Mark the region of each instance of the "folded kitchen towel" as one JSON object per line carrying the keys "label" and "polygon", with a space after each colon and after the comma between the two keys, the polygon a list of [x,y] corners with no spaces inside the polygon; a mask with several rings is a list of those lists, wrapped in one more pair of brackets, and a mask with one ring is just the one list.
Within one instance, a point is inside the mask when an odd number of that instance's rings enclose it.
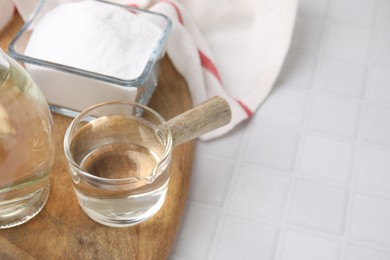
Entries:
{"label": "folded kitchen towel", "polygon": [[[234,2],[227,0],[199,0],[195,1],[187,0],[162,0],[158,1],[142,0],[110,0],[118,3],[132,5],[168,15],[173,22],[173,29],[167,44],[167,52],[175,67],[186,80],[193,100],[193,104],[196,105],[216,95],[222,96],[227,99],[232,109],[233,115],[231,123],[201,137],[201,139],[206,140],[220,136],[230,131],[241,122],[251,117],[271,91],[281,68],[289,47],[296,16],[297,0],[243,0],[239,2]],[[38,0],[30,0],[28,5],[24,0],[14,0],[23,17],[27,17],[31,9],[32,2]],[[70,0],[55,0],[65,2]]]}
{"label": "folded kitchen towel", "polygon": [[195,1],[185,0],[178,2],[171,0],[164,0],[155,4],[149,9],[168,15],[174,22],[173,31],[167,45],[167,51],[175,66],[187,81],[194,103],[196,104],[215,95],[219,95],[227,99],[232,108],[233,116],[230,124],[205,135],[202,139],[210,139],[224,134],[246,119],[250,118],[269,93],[278,75],[289,47],[296,15],[297,0],[244,0],[236,3],[226,0],[216,0],[212,1],[200,0]]}
{"label": "folded kitchen towel", "polygon": [[11,19],[13,15],[15,8],[12,0],[0,0],[0,31],[6,26]]}

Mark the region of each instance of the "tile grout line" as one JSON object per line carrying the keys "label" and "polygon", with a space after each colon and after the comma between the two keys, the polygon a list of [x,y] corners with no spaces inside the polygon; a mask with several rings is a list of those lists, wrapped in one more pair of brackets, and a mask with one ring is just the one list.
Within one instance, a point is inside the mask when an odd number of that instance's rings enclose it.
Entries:
{"label": "tile grout line", "polygon": [[316,75],[316,71],[318,67],[318,62],[322,56],[326,34],[326,26],[328,22],[329,10],[331,3],[328,3],[326,14],[324,18],[324,25],[322,34],[321,39],[321,45],[319,49],[313,56],[315,58],[314,69],[312,74],[310,80],[306,104],[305,111],[300,128],[298,131],[299,135],[299,139],[297,148],[295,156],[294,165],[292,172],[288,191],[285,199],[285,203],[283,213],[279,225],[280,229],[280,233],[276,247],[274,260],[278,260],[282,258],[283,248],[285,241],[286,234],[288,229],[292,227],[288,219],[291,213],[291,211],[296,183],[299,178],[298,174],[301,162],[303,150],[306,142],[303,137],[308,131],[310,123],[310,118],[312,117],[312,113],[311,109],[313,101],[314,91],[315,93],[314,84]]}
{"label": "tile grout line", "polygon": [[233,195],[235,188],[235,184],[237,181],[241,167],[243,163],[243,159],[245,150],[245,145],[247,141],[249,133],[251,129],[250,125],[250,121],[244,123],[243,128],[243,132],[241,142],[237,153],[237,157],[234,162],[233,170],[231,179],[227,191],[225,199],[222,205],[219,209],[220,219],[215,230],[209,250],[207,259],[213,260],[215,255],[217,251],[217,242],[219,239],[221,231],[222,233],[222,228],[225,222],[226,217],[229,212],[228,207],[230,200]]}
{"label": "tile grout line", "polygon": [[[348,242],[355,241],[348,237],[348,222],[351,212],[351,208],[353,204],[352,195],[357,192],[367,192],[371,194],[369,190],[366,191],[358,188],[356,183],[358,162],[359,148],[362,144],[374,145],[380,145],[374,142],[367,142],[361,140],[362,124],[365,112],[365,108],[369,100],[367,96],[368,86],[368,70],[375,66],[370,63],[370,53],[372,46],[373,39],[370,37],[369,49],[365,60],[361,62],[352,61],[354,63],[364,67],[364,85],[361,96],[360,98],[353,98],[359,102],[359,110],[355,137],[349,139],[336,134],[337,139],[341,138],[343,142],[351,143],[355,148],[352,158],[350,179],[348,184],[340,186],[340,185],[314,178],[312,181],[342,188],[348,192],[343,228],[343,235],[338,238],[344,245]],[[333,21],[329,18],[325,27],[321,51],[316,55],[310,52],[310,53],[316,56],[316,68],[321,59],[329,56],[323,52],[325,52],[326,37],[329,30],[328,26]],[[308,112],[305,117],[305,121],[306,125],[301,130],[293,129],[300,132],[301,136],[309,133],[311,134],[328,137],[327,133],[315,132],[308,130],[310,123],[311,112]],[[289,197],[293,196],[290,191],[294,189],[295,181],[302,179],[311,179],[304,176],[300,176],[295,173],[300,168],[296,168],[292,180],[291,188],[289,192]],[[313,96],[317,94],[317,92],[321,93],[322,91],[316,88],[312,84],[309,97],[309,107],[312,107],[313,101]],[[280,226],[285,227],[289,227],[288,220],[285,219],[289,214],[285,212],[283,221]],[[372,23],[370,27],[370,34],[373,35],[375,23]],[[366,243],[372,246],[388,251],[383,247],[374,244]],[[340,252],[340,257],[345,257],[345,247]],[[384,195],[383,193],[376,194],[376,195],[387,198],[388,195]],[[300,155],[296,159],[297,162],[301,162]],[[300,144],[298,150],[301,150],[304,144]],[[316,71],[314,71],[313,79],[315,80]],[[301,51],[293,50],[296,52],[303,52]],[[305,143],[304,140],[299,141]],[[279,248],[278,251],[283,250]],[[271,123],[265,122],[271,125]]]}
{"label": "tile grout line", "polygon": [[366,108],[367,104],[369,100],[368,96],[369,88],[369,71],[372,66],[371,61],[371,54],[373,46],[373,36],[375,29],[375,21],[379,11],[379,6],[378,1],[376,1],[374,15],[371,22],[369,47],[368,48],[367,55],[364,61],[365,62],[360,64],[365,66],[364,73],[365,71],[364,80],[364,87],[362,93],[360,112],[357,128],[356,134],[355,149],[352,168],[352,175],[350,180],[348,201],[347,204],[344,221],[344,230],[342,240],[342,259],[346,259],[348,250],[348,245],[351,241],[355,241],[351,236],[351,225],[353,214],[353,208],[355,204],[356,193],[358,192],[358,184],[359,172],[360,152],[362,144],[362,131],[365,118]]}
{"label": "tile grout line", "polygon": [[281,259],[287,231],[288,228],[294,227],[295,226],[290,224],[288,219],[291,211],[296,183],[299,179],[298,173],[302,157],[302,152],[306,142],[303,137],[308,132],[310,121],[312,115],[311,110],[313,100],[314,92],[315,92],[314,85],[318,63],[323,54],[324,44],[326,36],[327,26],[329,18],[328,19],[329,14],[330,2],[327,7],[327,14],[321,19],[324,19],[324,23],[323,30],[321,38],[321,45],[318,51],[307,51],[299,49],[290,50],[290,53],[297,53],[308,54],[312,56],[315,60],[314,65],[314,69],[310,78],[309,86],[307,90],[308,91],[304,115],[299,128],[293,128],[299,135],[299,139],[295,157],[293,170],[291,171],[289,188],[285,199],[283,213],[281,218],[279,222],[280,233],[278,241],[276,246],[275,255],[274,259]]}
{"label": "tile grout line", "polygon": [[[274,259],[281,259],[286,235],[289,229],[310,232],[308,233],[316,234],[321,237],[325,237],[337,242],[340,247],[339,254],[339,259],[345,259],[349,243],[359,244],[389,252],[389,249],[384,246],[379,245],[357,239],[350,236],[350,228],[354,202],[354,197],[356,193],[361,193],[380,196],[389,200],[388,196],[381,193],[375,194],[369,189],[359,188],[358,181],[358,171],[361,146],[366,144],[373,145],[384,145],[362,140],[362,131],[367,104],[371,104],[367,94],[369,89],[368,82],[369,70],[376,65],[370,61],[370,55],[373,44],[373,40],[370,36],[369,48],[366,58],[362,61],[346,61],[348,62],[364,66],[364,83],[361,96],[358,100],[359,104],[359,110],[355,136],[351,138],[342,137],[337,134],[330,134],[312,131],[310,129],[314,96],[322,93],[321,89],[315,86],[316,75],[318,72],[319,62],[325,58],[333,58],[333,56],[326,53],[326,46],[329,33],[330,25],[335,22],[329,12],[336,2],[335,0],[330,0],[327,9],[327,15],[324,15],[324,26],[322,35],[320,48],[314,53],[310,52],[309,54],[314,57],[314,69],[311,74],[304,116],[302,117],[301,122],[296,128],[279,123],[265,122],[261,122],[261,125],[270,126],[297,132],[298,136],[298,144],[294,156],[294,164],[289,172],[260,166],[249,162],[245,162],[245,146],[249,141],[249,135],[254,127],[246,125],[237,154],[237,158],[233,161],[229,161],[233,166],[232,176],[227,189],[224,200],[220,207],[200,202],[191,201],[191,203],[198,204],[218,211],[219,215],[219,219],[208,250],[208,259],[213,259],[217,252],[217,243],[220,239],[221,233],[227,216],[235,216],[242,219],[247,219],[254,222],[263,223],[278,227],[279,231],[274,251]],[[301,180],[308,180],[313,182],[340,188],[347,191],[347,198],[344,209],[344,217],[341,235],[324,232],[318,229],[313,229],[302,226],[291,224],[288,219],[290,217],[296,183]],[[235,191],[235,185],[240,175],[240,169],[244,165],[252,166],[270,173],[274,173],[288,178],[289,183],[284,200],[282,212],[280,218],[276,219],[269,219],[233,212],[228,208]],[[306,143],[306,138],[303,138],[308,134],[326,138],[336,139],[345,142],[351,143],[355,148],[351,157],[352,162],[350,166],[351,172],[348,180],[345,184],[335,183],[318,178],[308,178],[299,174],[299,169],[301,164],[303,151]],[[228,162],[228,159],[215,156],[206,155],[207,158],[218,159]],[[373,21],[370,31],[371,36],[374,33],[375,25]],[[293,49],[293,53],[308,53],[304,51]],[[375,11],[378,12],[378,3]],[[346,62],[343,58],[341,61]]]}
{"label": "tile grout line", "polygon": [[[317,78],[319,63],[324,57],[327,57],[326,52],[327,45],[326,44],[328,40],[330,27],[333,21],[331,11],[334,7],[336,1],[329,1],[327,8],[327,12],[324,23],[323,33],[321,41],[321,45],[317,54],[316,57],[312,78],[311,77],[310,91],[308,96],[307,107],[306,106],[307,111],[305,115],[303,120],[304,124],[300,132],[300,140],[296,157],[296,162],[290,186],[291,185],[286,202],[287,206],[283,217],[283,221],[281,225],[283,228],[283,235],[279,238],[276,259],[281,259],[282,253],[283,248],[282,247],[286,236],[287,228],[300,228],[307,231],[312,231],[314,230],[303,227],[300,227],[296,225],[289,223],[288,219],[291,213],[292,206],[295,187],[298,181],[305,178],[298,174],[301,162],[302,162],[302,155],[306,142],[306,136],[312,133],[310,130],[310,126],[312,115],[312,109],[315,95],[317,95],[319,91],[315,84]],[[343,254],[343,249],[338,253],[340,258]],[[315,229],[313,229],[323,236],[324,233]],[[315,131],[314,134],[318,134]]]}

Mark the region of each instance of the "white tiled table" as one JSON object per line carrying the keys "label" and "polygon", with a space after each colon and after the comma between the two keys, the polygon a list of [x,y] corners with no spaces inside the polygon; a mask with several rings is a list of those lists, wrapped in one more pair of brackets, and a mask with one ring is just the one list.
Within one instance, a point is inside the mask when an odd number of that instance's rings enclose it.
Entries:
{"label": "white tiled table", "polygon": [[189,198],[178,237],[171,258],[175,260],[184,259],[339,260],[390,260],[390,0],[301,0],[292,45],[281,74],[273,92],[251,120],[223,138],[207,143],[198,143]]}

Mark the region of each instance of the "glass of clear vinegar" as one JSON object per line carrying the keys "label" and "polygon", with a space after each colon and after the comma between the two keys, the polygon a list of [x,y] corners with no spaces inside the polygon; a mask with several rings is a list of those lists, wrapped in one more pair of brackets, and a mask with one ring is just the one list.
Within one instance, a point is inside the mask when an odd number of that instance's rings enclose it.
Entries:
{"label": "glass of clear vinegar", "polygon": [[65,133],[64,142],[64,150],[72,179],[73,187],[82,210],[91,218],[97,222],[107,226],[120,227],[130,226],[144,221],[154,215],[162,206],[166,195],[169,179],[169,168],[172,150],[172,135],[166,121],[156,112],[150,108],[140,104],[124,102],[109,102],[96,105],[80,113],[72,122]]}

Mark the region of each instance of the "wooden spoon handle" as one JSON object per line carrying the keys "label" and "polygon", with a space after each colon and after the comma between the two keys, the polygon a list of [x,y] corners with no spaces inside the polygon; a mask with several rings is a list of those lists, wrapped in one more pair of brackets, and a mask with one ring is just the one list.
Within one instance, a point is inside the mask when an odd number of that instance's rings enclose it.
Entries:
{"label": "wooden spoon handle", "polygon": [[173,146],[186,142],[202,135],[229,123],[231,119],[231,109],[227,101],[220,97],[214,97],[183,113],[171,119],[167,122],[171,130],[173,141]]}

